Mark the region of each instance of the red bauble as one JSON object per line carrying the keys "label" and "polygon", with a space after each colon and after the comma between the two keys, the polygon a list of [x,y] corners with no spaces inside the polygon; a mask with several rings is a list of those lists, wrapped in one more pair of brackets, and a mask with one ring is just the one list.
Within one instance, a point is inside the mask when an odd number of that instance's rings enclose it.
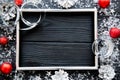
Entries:
{"label": "red bauble", "polygon": [[12,70],[12,65],[10,63],[6,62],[2,63],[2,64],[0,68],[1,72],[4,74],[10,74]]}
{"label": "red bauble", "polygon": [[4,36],[2,37],[0,37],[0,44],[2,45],[6,45],[8,42],[8,38]]}
{"label": "red bauble", "polygon": [[15,4],[18,6],[21,6],[23,4],[23,0],[15,0]]}
{"label": "red bauble", "polygon": [[111,28],[109,33],[112,38],[116,38],[120,37],[120,30],[117,28]]}
{"label": "red bauble", "polygon": [[99,2],[98,3],[101,8],[107,8],[110,4],[110,0],[99,0]]}

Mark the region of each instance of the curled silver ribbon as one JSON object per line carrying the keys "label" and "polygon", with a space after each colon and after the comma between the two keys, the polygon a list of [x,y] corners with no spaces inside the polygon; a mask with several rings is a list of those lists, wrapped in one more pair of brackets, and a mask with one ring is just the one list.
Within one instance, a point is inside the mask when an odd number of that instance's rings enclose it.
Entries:
{"label": "curled silver ribbon", "polygon": [[[113,42],[110,40],[100,40],[98,39],[94,41],[92,45],[92,49],[95,55],[99,55],[105,58],[107,58],[111,56],[113,52],[114,46]],[[106,54],[102,54],[104,53],[102,52],[101,53],[102,49],[105,49],[106,48],[107,49],[102,51],[105,51],[103,52]],[[104,48],[103,48],[103,47],[104,47]]]}
{"label": "curled silver ribbon", "polygon": [[[25,25],[26,23],[26,25],[31,27],[23,28],[19,29],[21,30],[29,30],[34,28],[40,23],[41,19],[41,12],[40,15],[39,19],[35,22],[33,22],[33,23],[27,20],[23,17],[23,12],[21,10],[20,15],[21,13],[21,19]],[[29,2],[25,2],[27,3],[24,3],[21,7],[22,10],[25,6],[26,5],[28,4],[34,6],[35,8],[39,8],[38,7],[35,3]]]}

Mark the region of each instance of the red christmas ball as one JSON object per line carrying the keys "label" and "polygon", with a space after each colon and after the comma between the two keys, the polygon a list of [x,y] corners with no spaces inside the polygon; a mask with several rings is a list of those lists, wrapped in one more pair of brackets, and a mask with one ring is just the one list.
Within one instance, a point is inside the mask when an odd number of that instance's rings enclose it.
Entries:
{"label": "red christmas ball", "polygon": [[4,36],[2,37],[0,37],[0,44],[2,45],[6,45],[8,42],[8,38]]}
{"label": "red christmas ball", "polygon": [[2,64],[0,68],[1,72],[4,74],[10,74],[12,70],[12,65],[10,63],[6,62],[2,63]]}
{"label": "red christmas ball", "polygon": [[23,4],[23,0],[15,0],[15,4],[18,6],[21,6]]}
{"label": "red christmas ball", "polygon": [[111,28],[109,33],[112,38],[116,38],[120,37],[120,30],[117,28]]}
{"label": "red christmas ball", "polygon": [[98,3],[101,8],[107,8],[110,4],[110,0],[99,0]]}

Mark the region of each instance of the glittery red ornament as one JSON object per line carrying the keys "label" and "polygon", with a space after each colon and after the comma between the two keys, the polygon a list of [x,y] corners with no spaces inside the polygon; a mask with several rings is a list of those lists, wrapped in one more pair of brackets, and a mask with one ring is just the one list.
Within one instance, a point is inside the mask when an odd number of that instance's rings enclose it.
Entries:
{"label": "glittery red ornament", "polygon": [[18,6],[21,6],[23,4],[23,0],[15,0],[15,4]]}
{"label": "glittery red ornament", "polygon": [[6,45],[8,42],[8,38],[4,36],[2,37],[0,37],[0,44],[2,45]]}
{"label": "glittery red ornament", "polygon": [[2,63],[2,65],[0,67],[1,72],[4,74],[10,74],[12,70],[12,65],[10,64],[11,63],[6,62]]}
{"label": "glittery red ornament", "polygon": [[111,28],[109,33],[112,38],[116,38],[120,37],[120,30],[117,28]]}
{"label": "glittery red ornament", "polygon": [[101,8],[107,8],[110,4],[110,0],[99,0],[98,3]]}

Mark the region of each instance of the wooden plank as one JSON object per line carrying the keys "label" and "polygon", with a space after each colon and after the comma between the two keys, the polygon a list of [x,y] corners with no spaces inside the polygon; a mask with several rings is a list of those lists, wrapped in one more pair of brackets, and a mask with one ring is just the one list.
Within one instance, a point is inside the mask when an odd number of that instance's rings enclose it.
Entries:
{"label": "wooden plank", "polygon": [[[46,13],[46,17],[41,24],[40,24],[35,28],[29,31],[21,31],[21,41],[37,41],[50,42],[48,41],[53,42],[53,41],[56,42],[93,42],[94,38],[94,13],[92,12],[75,12],[77,13],[73,12],[74,13],[70,12],[58,12],[60,13],[54,12],[56,13],[52,12],[48,12],[50,13]],[[25,13],[24,15],[31,20],[36,20],[36,16],[39,16],[39,13]],[[27,26],[22,23],[21,23],[20,27],[25,27]],[[35,16],[34,18],[32,17]],[[34,16],[31,16],[32,15]]]}
{"label": "wooden plank", "polygon": [[45,42],[22,42],[21,45],[20,50],[21,48],[20,53],[20,66],[23,67],[29,67],[36,66],[34,67],[47,66],[93,66],[95,65],[94,60],[94,54],[92,52],[91,47],[91,43],[67,43]]}

